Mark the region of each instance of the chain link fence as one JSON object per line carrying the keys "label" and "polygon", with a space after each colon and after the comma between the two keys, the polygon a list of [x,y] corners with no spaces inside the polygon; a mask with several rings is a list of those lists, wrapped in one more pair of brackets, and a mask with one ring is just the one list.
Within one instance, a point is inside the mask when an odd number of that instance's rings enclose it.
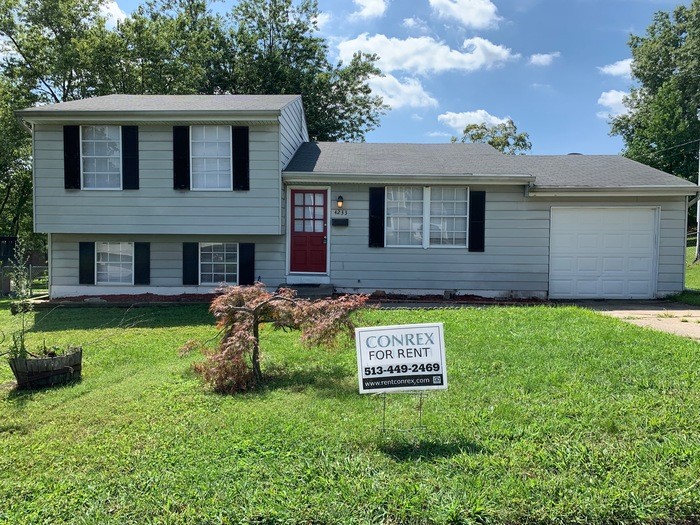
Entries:
{"label": "chain link fence", "polygon": [[[48,266],[33,265],[29,264],[27,267],[30,280],[30,290],[32,296],[43,295],[48,294]],[[0,286],[0,295],[5,296],[11,295],[14,290],[14,284],[12,281],[12,268],[4,265],[0,270],[1,285]]]}

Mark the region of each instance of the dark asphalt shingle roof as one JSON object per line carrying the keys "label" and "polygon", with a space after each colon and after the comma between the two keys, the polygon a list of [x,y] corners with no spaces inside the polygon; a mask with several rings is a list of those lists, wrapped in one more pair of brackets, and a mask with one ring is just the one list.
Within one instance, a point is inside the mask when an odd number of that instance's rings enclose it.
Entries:
{"label": "dark asphalt shingle roof", "polygon": [[436,174],[495,175],[530,175],[536,177],[535,187],[608,188],[636,187],[643,186],[691,187],[696,185],[672,175],[620,156],[612,155],[555,155],[551,156],[505,155],[486,144],[401,144],[308,142],[302,145],[286,168],[285,172],[328,174],[384,174],[429,175]]}
{"label": "dark asphalt shingle roof", "polygon": [[29,108],[21,111],[20,114],[75,112],[107,112],[124,111],[135,112],[163,111],[172,112],[187,111],[191,112],[204,111],[272,111],[279,110],[291,102],[300,97],[300,95],[130,95],[116,94]]}

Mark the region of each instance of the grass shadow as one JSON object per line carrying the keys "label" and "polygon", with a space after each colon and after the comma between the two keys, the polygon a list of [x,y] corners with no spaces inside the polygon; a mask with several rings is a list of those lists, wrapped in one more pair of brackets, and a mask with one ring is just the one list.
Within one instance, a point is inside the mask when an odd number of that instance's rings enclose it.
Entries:
{"label": "grass shadow", "polygon": [[287,390],[299,392],[311,388],[324,397],[343,397],[357,393],[357,386],[348,382],[348,371],[340,365],[328,366],[316,366],[300,369],[290,369],[284,366],[276,365],[270,365],[264,372],[266,379],[261,391]]}
{"label": "grass shadow", "polygon": [[453,441],[443,441],[433,438],[428,438],[415,441],[385,441],[379,447],[380,451],[396,461],[428,461],[447,458],[457,455],[466,454],[473,455],[487,452],[488,451],[476,443],[465,439],[460,439]]}
{"label": "grass shadow", "polygon": [[80,308],[59,306],[50,310],[42,310],[34,312],[34,324],[29,331],[36,332],[48,332],[68,330],[86,330],[116,328],[165,328],[201,325],[208,325],[213,326],[214,320],[209,312],[207,305],[179,305],[170,307],[158,306],[125,308],[96,308],[86,307]]}

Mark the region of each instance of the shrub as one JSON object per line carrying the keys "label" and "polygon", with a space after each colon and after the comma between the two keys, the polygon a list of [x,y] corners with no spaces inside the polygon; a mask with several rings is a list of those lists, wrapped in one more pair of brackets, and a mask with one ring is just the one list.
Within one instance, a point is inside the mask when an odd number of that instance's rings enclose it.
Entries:
{"label": "shrub", "polygon": [[343,332],[352,336],[355,326],[350,315],[364,306],[368,298],[364,295],[350,295],[312,301],[297,298],[294,290],[282,288],[273,293],[268,292],[262,282],[250,286],[237,286],[222,288],[219,295],[211,302],[210,311],[216,319],[216,324],[220,331],[220,340],[215,350],[203,350],[207,359],[195,365],[195,369],[214,390],[223,393],[232,393],[250,390],[261,384],[264,380],[260,364],[260,350],[259,329],[261,324],[269,323],[276,329],[301,330],[301,343],[308,348],[334,346]]}

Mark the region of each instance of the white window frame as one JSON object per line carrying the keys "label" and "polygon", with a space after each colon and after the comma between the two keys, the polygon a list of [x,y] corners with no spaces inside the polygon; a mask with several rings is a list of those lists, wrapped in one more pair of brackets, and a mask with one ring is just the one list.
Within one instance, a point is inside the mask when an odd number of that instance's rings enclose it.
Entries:
{"label": "white window frame", "polygon": [[[202,261],[201,254],[202,244],[219,244],[223,245],[228,244],[232,244],[236,246],[236,282],[234,283],[223,281],[225,284],[232,285],[238,285],[240,278],[240,256],[239,243],[236,242],[203,241],[205,242],[198,242],[198,281],[199,285],[208,286],[216,286],[222,283],[221,282],[207,283],[202,283]],[[224,272],[225,275],[228,272]]]}
{"label": "white window frame", "polygon": [[[121,191],[123,188],[123,151],[122,130],[120,125],[104,124],[94,124],[90,125],[83,125],[79,126],[80,162],[81,190],[90,191]],[[83,137],[83,129],[87,127],[100,127],[98,126],[113,127],[118,128],[119,142],[119,187],[85,187],[84,182],[84,172]]]}
{"label": "white window frame", "polygon": [[[422,233],[422,244],[409,245],[387,244],[387,232],[389,215],[388,214],[389,207],[388,192],[389,187],[385,187],[385,206],[384,219],[385,225],[384,230],[385,248],[410,248],[414,249],[419,248],[426,249],[430,248],[445,249],[466,249],[469,245],[469,220],[470,210],[469,206],[470,192],[470,187],[466,186],[466,236],[464,245],[436,244],[430,244],[430,222],[431,186],[422,186],[423,190]],[[400,187],[410,187],[417,188],[421,186],[417,185],[403,185]],[[448,188],[454,186],[446,185],[436,185],[433,187],[444,187]]]}
{"label": "white window frame", "polygon": [[[466,221],[465,238],[465,244],[430,244],[430,231],[428,231],[427,241],[430,248],[464,249],[469,247],[469,225],[470,209],[469,205],[470,197],[470,187],[466,186],[466,199],[465,203],[466,207],[466,215],[464,216]],[[426,188],[428,192],[427,215],[428,226],[430,226],[430,221],[432,217],[430,214],[431,187]],[[455,186],[439,186],[437,185],[433,187],[452,188]],[[459,186],[459,188],[464,188],[463,186]],[[425,212],[425,206],[424,208],[424,214]],[[434,217],[440,217],[439,215]]]}
{"label": "white window frame", "polygon": [[[135,266],[135,249],[134,242],[124,241],[96,241],[95,244],[95,270],[94,268],[95,276],[94,281],[96,285],[121,286],[134,286]],[[112,244],[127,244],[131,246],[131,255],[132,259],[131,264],[131,283],[113,282],[98,281],[98,252],[97,245],[101,243]]]}
{"label": "white window frame", "polygon": [[[190,156],[189,160],[190,164],[190,191],[233,191],[233,143],[233,131],[231,125],[191,125],[189,128],[189,140]],[[193,135],[192,130],[196,127],[206,128],[209,127],[227,127],[229,131],[229,182],[229,186],[226,188],[198,188],[194,187],[193,140]],[[220,159],[224,157],[216,157]]]}

